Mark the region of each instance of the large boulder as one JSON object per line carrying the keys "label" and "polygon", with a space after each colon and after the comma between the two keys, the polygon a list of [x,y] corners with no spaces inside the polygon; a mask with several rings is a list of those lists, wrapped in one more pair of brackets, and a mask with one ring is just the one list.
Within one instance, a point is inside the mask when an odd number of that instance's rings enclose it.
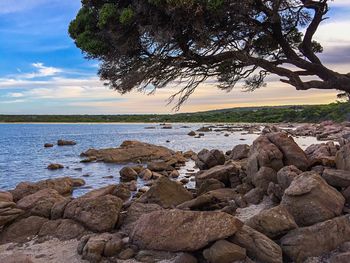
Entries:
{"label": "large boulder", "polygon": [[270,182],[277,183],[277,174],[275,170],[271,168],[267,167],[261,167],[257,173],[252,177],[252,182],[254,186],[260,188],[264,191],[266,192],[268,188],[268,186]]}
{"label": "large boulder", "polygon": [[218,180],[213,178],[205,180],[204,180],[197,191],[197,195],[199,195],[203,194],[212,190],[220,189],[221,188],[225,188],[225,184]]}
{"label": "large boulder", "polygon": [[257,231],[246,225],[245,225],[231,237],[228,240],[246,249],[248,256],[253,259],[256,259],[261,262],[268,263],[283,263],[282,256],[282,251],[279,245],[278,245],[273,241],[263,234]]}
{"label": "large boulder", "polygon": [[241,145],[236,145],[232,150],[229,156],[229,159],[234,160],[239,160],[243,159],[248,158],[249,150],[250,150],[250,146],[246,144],[239,144]]}
{"label": "large boulder", "polygon": [[149,249],[171,251],[195,251],[204,247],[210,243],[217,240],[226,238],[234,234],[243,225],[240,221],[234,217],[224,212],[208,212],[184,211],[175,209],[173,210],[166,210],[156,211],[148,214],[142,215],[136,223],[131,235],[131,241],[142,249]]}
{"label": "large boulder", "polygon": [[180,184],[165,177],[162,177],[155,182],[150,189],[139,198],[138,201],[144,203],[154,203],[159,205],[165,208],[169,208],[174,207],[180,204],[193,198],[192,194],[188,191]]}
{"label": "large boulder", "polygon": [[230,263],[245,259],[246,257],[246,250],[243,248],[239,246],[225,240],[219,240],[214,243],[211,247],[203,251],[203,254],[206,260],[211,263]]}
{"label": "large boulder", "polygon": [[59,194],[56,190],[49,188],[47,188],[30,195],[27,195],[17,202],[17,207],[25,211],[29,214],[31,215],[35,215],[43,217],[50,218],[51,212],[52,207],[57,203],[61,202],[65,200],[65,198]]}
{"label": "large boulder", "polygon": [[202,149],[197,155],[196,164],[198,168],[202,170],[211,168],[218,165],[223,165],[225,162],[225,156],[223,152],[215,149],[216,150],[212,150]]}
{"label": "large boulder", "polygon": [[350,214],[345,216],[339,217],[307,227],[298,228],[291,231],[281,239],[281,246],[284,253],[286,255],[295,262],[303,262],[307,257],[318,256],[333,250],[343,243],[350,240]]}
{"label": "large boulder", "polygon": [[43,224],[49,221],[47,218],[40,217],[36,216],[30,216],[32,217],[25,218],[15,222],[10,225],[2,230],[0,233],[0,244],[9,243],[11,242],[18,243],[26,242],[38,234]]}
{"label": "large boulder", "polygon": [[165,147],[155,145],[141,142],[137,141],[125,141],[117,148],[111,148],[98,150],[94,149],[90,149],[80,155],[87,157],[96,157],[97,160],[111,163],[121,163],[119,164],[134,162],[146,162],[154,160],[164,160],[166,161],[173,158],[177,159],[181,159],[175,152]]}
{"label": "large boulder", "polygon": [[305,151],[312,166],[319,165],[330,166],[334,166],[335,164],[335,157],[336,153],[339,149],[339,146],[337,145],[333,142],[326,142],[328,143],[316,144],[310,145]]}
{"label": "large boulder", "polygon": [[341,170],[331,169],[325,169],[323,172],[322,176],[327,182],[329,184],[332,186],[337,187],[346,187],[350,186],[350,171]]}
{"label": "large boulder", "polygon": [[77,221],[81,223],[86,226],[89,230],[100,232],[109,231],[113,229],[117,222],[119,217],[119,213],[122,207],[123,203],[121,199],[115,196],[109,195],[105,195],[94,198],[81,197],[74,200],[69,203],[66,207],[64,213],[64,218],[72,219]]}
{"label": "large boulder", "polygon": [[277,174],[277,180],[278,184],[283,190],[283,191],[289,187],[291,183],[298,175],[302,173],[303,172],[296,167],[297,166],[292,165],[291,166],[287,166],[279,170]]}
{"label": "large boulder", "polygon": [[51,220],[44,223],[41,228],[38,234],[39,237],[54,237],[59,239],[60,240],[80,239],[83,235],[87,233],[86,229],[80,224],[72,220],[68,219],[60,219],[56,220]]}
{"label": "large boulder", "polygon": [[137,180],[138,174],[133,168],[129,167],[123,167],[120,171],[120,177],[121,181],[130,181]]}
{"label": "large boulder", "polygon": [[245,224],[262,233],[271,238],[274,238],[282,235],[293,229],[298,228],[292,216],[289,212],[283,205],[280,205],[275,207],[262,211],[258,214],[248,219]]}
{"label": "large boulder", "polygon": [[236,165],[232,163],[225,165],[219,165],[212,168],[211,169],[199,172],[195,177],[197,187],[200,187],[203,182],[208,179],[216,179],[221,182],[225,184],[226,186],[230,186],[230,177],[238,176],[240,172],[239,167]]}
{"label": "large boulder", "polygon": [[337,169],[350,171],[350,157],[349,159],[350,153],[350,143],[344,145],[336,154],[335,160]]}
{"label": "large boulder", "polygon": [[59,194],[65,196],[70,195],[75,187],[81,186],[85,184],[84,180],[67,177],[62,177],[64,178],[50,179],[40,181],[35,183],[23,182],[17,185],[15,189],[11,191],[14,201],[17,201],[28,195],[32,194],[40,190],[48,188],[56,190]]}
{"label": "large boulder", "polygon": [[286,190],[282,198],[281,204],[285,205],[294,218],[298,226],[307,226],[333,218],[340,215],[343,209],[345,201],[344,196],[335,189],[327,184],[325,180],[315,172],[306,172],[297,176]]}

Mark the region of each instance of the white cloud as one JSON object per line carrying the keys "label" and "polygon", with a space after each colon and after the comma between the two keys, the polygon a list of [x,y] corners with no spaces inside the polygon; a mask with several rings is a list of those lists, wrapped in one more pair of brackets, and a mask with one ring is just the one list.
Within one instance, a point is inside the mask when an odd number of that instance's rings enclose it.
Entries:
{"label": "white cloud", "polygon": [[48,77],[57,75],[59,73],[63,72],[63,70],[59,68],[51,67],[44,66],[44,64],[39,62],[37,63],[30,64],[37,70],[35,72],[24,74],[19,77],[21,77],[26,79],[30,79],[44,77]]}
{"label": "white cloud", "polygon": [[22,93],[11,93],[7,94],[7,97],[15,98],[19,98],[24,96],[24,94]]}

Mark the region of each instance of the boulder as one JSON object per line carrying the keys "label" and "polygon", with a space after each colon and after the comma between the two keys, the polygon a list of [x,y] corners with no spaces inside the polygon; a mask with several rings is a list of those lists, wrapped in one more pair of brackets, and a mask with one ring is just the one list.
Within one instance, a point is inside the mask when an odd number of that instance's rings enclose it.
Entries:
{"label": "boulder", "polygon": [[117,222],[119,217],[119,213],[122,207],[123,202],[120,198],[110,195],[106,195],[93,198],[80,197],[74,200],[69,203],[66,207],[64,213],[64,218],[72,219],[77,221],[81,223],[89,229],[99,232],[109,231],[113,229]]}
{"label": "boulder", "polygon": [[346,215],[329,220],[307,227],[298,228],[291,231],[281,239],[281,246],[284,253],[286,255],[295,262],[303,262],[307,257],[318,256],[333,250],[343,243],[350,240],[350,215]]}
{"label": "boulder", "polygon": [[109,195],[113,194],[117,187],[117,185],[109,185],[107,186],[92,190],[80,197],[85,198],[97,198],[102,196]]}
{"label": "boulder", "polygon": [[71,146],[76,145],[76,142],[75,141],[63,140],[61,139],[57,141],[57,145],[60,146]]}
{"label": "boulder", "polygon": [[305,153],[295,142],[292,137],[287,135],[286,133],[278,132],[276,133],[270,133],[266,135],[269,140],[275,145],[276,145],[283,155],[283,160],[284,166],[293,165],[294,165],[299,169],[303,171],[305,171],[309,166],[309,161]]}
{"label": "boulder", "polygon": [[252,177],[252,182],[254,186],[259,188],[266,192],[269,184],[270,182],[277,183],[277,174],[275,170],[271,168],[267,167],[261,167],[257,173]]}
{"label": "boulder", "polygon": [[102,150],[90,149],[80,155],[86,157],[95,156],[98,160],[110,163],[118,163],[122,164],[134,162],[146,162],[154,160],[164,160],[166,161],[172,158],[179,159],[180,157],[173,151],[165,147],[155,145],[141,142],[137,141],[124,141],[118,148],[100,149]]}
{"label": "boulder", "polygon": [[259,136],[253,143],[250,149],[248,157],[247,170],[247,175],[251,177],[258,172],[261,167],[269,167],[277,171],[281,169],[284,165],[283,160],[283,155],[279,148],[275,145],[265,136]]}
{"label": "boulder", "polygon": [[51,212],[50,219],[53,220],[59,219],[63,217],[64,213],[64,211],[69,202],[71,202],[73,198],[68,198],[68,197],[63,200],[55,203],[51,208]]}
{"label": "boulder", "polygon": [[49,221],[47,218],[40,217],[36,216],[30,216],[30,217],[22,219],[13,223],[7,227],[3,229],[0,233],[0,244],[11,243],[11,242],[16,243],[21,243],[29,241],[32,238],[38,234],[43,224]]}
{"label": "boulder", "polygon": [[243,197],[246,202],[250,204],[255,204],[255,205],[260,203],[263,199],[265,191],[263,189],[259,188],[254,188],[252,189],[246,193]]}
{"label": "boulder", "polygon": [[246,249],[247,255],[251,258],[266,263],[283,263],[282,256],[282,251],[280,247],[274,242],[263,234],[257,231],[246,225],[245,225],[231,237],[230,236],[229,241],[242,247]]}
{"label": "boulder", "polygon": [[61,202],[65,200],[65,198],[59,194],[56,190],[48,188],[47,188],[30,195],[27,195],[17,202],[17,207],[25,211],[29,214],[31,215],[35,215],[43,217],[50,218],[51,212],[52,207],[57,203]]}
{"label": "boulder", "polygon": [[4,191],[0,191],[0,202],[13,202],[13,195],[9,192]]}
{"label": "boulder", "polygon": [[219,150],[213,149],[215,150],[211,150],[203,149],[197,155],[197,159],[195,162],[198,168],[202,170],[211,168],[218,165],[223,165],[225,162],[225,156],[223,152]]}
{"label": "boulder", "polygon": [[130,167],[124,167],[120,170],[119,174],[120,172],[120,177],[122,181],[130,181],[137,180],[138,174],[135,170]]}
{"label": "boulder", "polygon": [[310,145],[305,151],[312,166],[318,165],[331,166],[329,167],[335,166],[335,157],[336,153],[339,149],[339,146],[337,145],[333,142],[326,142],[328,143],[316,144]]}
{"label": "boulder", "polygon": [[172,181],[166,177],[162,177],[155,182],[146,193],[143,194],[138,200],[138,202],[147,203],[154,203],[159,205],[165,208],[169,208],[174,207],[180,204],[193,198],[192,194],[183,187],[183,186],[176,182]]}
{"label": "boulder", "polygon": [[238,176],[240,172],[238,166],[234,164],[231,163],[227,165],[219,165],[212,168],[208,170],[199,172],[195,177],[196,183],[196,187],[199,188],[204,181],[208,179],[215,179],[223,183],[227,186],[230,186],[230,177],[237,176]]}
{"label": "boulder", "polygon": [[296,167],[297,166],[292,165],[290,166],[288,166],[284,167],[278,171],[277,176],[277,180],[278,184],[282,189],[283,191],[289,187],[291,183],[298,175],[302,173],[303,172]]}
{"label": "boulder", "polygon": [[293,229],[297,228],[297,224],[295,223],[294,219],[287,209],[282,205],[280,205],[275,207],[262,211],[258,214],[248,219],[245,224],[271,238],[274,238],[282,235]]}
{"label": "boulder", "polygon": [[135,202],[130,205],[131,206],[127,209],[125,217],[123,218],[121,228],[124,232],[129,233],[133,228],[134,224],[142,215],[157,211],[162,209],[162,207],[156,204],[145,204],[137,202]]}
{"label": "boulder", "polygon": [[144,169],[140,172],[139,177],[142,179],[146,181],[150,180],[151,178],[152,180],[152,171],[148,169]]}
{"label": "boulder", "polygon": [[195,131],[191,131],[187,134],[190,136],[196,136],[196,132]]}
{"label": "boulder", "polygon": [[168,162],[162,161],[154,161],[147,164],[147,169],[149,169],[151,171],[156,172],[169,171],[173,171],[175,168],[167,163]]}
{"label": "boulder", "polygon": [[225,188],[225,184],[218,180],[213,178],[205,180],[204,180],[197,191],[197,195],[199,195],[203,194],[212,190],[220,189],[221,188]]}
{"label": "boulder", "polygon": [[325,180],[315,172],[306,172],[297,176],[286,190],[282,198],[281,204],[285,205],[294,218],[298,226],[307,226],[333,218],[340,215],[343,209],[345,201],[344,197],[335,189],[327,184]]}
{"label": "boulder", "polygon": [[208,262],[213,263],[230,263],[245,259],[246,257],[246,250],[243,248],[239,246],[225,240],[219,240],[214,243],[210,248],[204,250],[203,253],[204,257]]}
{"label": "boulder", "polygon": [[116,196],[125,201],[129,200],[131,196],[131,192],[129,186],[126,185],[122,183],[117,185],[116,186],[116,187],[112,193],[112,195]]}
{"label": "boulder", "polygon": [[143,249],[149,249],[170,251],[174,252],[179,251],[195,251],[204,247],[210,243],[217,240],[226,238],[232,235],[241,228],[242,224],[238,219],[226,213],[220,212],[212,212],[184,211],[175,209],[173,210],[162,210],[143,215],[140,218],[135,224],[135,226],[130,236],[132,243]]}
{"label": "boulder", "polygon": [[335,160],[336,165],[337,169],[343,170],[350,171],[350,157],[349,159],[350,153],[350,143],[349,143],[345,145],[336,153]]}
{"label": "boulder", "polygon": [[239,144],[241,145],[236,145],[232,150],[229,156],[229,159],[234,160],[241,160],[247,158],[248,158],[249,150],[250,150],[250,146],[246,144]]}
{"label": "boulder", "polygon": [[0,228],[5,225],[13,221],[24,213],[25,212],[21,209],[19,209],[17,208],[15,203],[14,202],[6,201],[0,201]]}
{"label": "boulder", "polygon": [[68,177],[62,177],[64,178],[50,179],[40,181],[35,183],[23,182],[17,185],[15,189],[11,191],[14,201],[17,201],[28,195],[32,194],[40,190],[48,188],[56,190],[59,194],[65,196],[70,195],[75,187],[81,186],[86,183],[81,179],[76,179]]}
{"label": "boulder", "polygon": [[336,187],[346,187],[350,186],[350,171],[341,170],[331,169],[325,169],[323,172],[322,176],[326,181],[329,185]]}
{"label": "boulder", "polygon": [[44,146],[45,148],[49,148],[54,146],[54,144],[49,143],[45,143]]}
{"label": "boulder", "polygon": [[87,233],[87,232],[83,226],[76,222],[72,220],[68,219],[60,219],[58,220],[51,220],[44,223],[41,228],[38,234],[39,237],[54,237],[59,239],[60,240],[80,239],[83,235]]}

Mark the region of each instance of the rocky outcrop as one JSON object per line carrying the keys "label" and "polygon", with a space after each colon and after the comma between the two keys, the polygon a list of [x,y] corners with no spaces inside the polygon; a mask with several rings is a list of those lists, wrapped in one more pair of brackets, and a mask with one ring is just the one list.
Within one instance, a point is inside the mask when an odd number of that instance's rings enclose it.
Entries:
{"label": "rocky outcrop", "polygon": [[238,176],[240,172],[238,166],[234,164],[230,163],[231,164],[223,165],[219,165],[212,168],[211,169],[199,172],[195,177],[196,181],[196,187],[200,187],[203,182],[208,179],[215,179],[223,183],[227,186],[230,186],[230,177]]}
{"label": "rocky outcrop", "polygon": [[225,162],[225,156],[223,152],[218,150],[212,150],[202,149],[197,155],[198,158],[197,159],[195,162],[198,168],[202,170],[209,169],[215,166],[219,165],[223,165]]}
{"label": "rocky outcrop", "polygon": [[281,239],[281,246],[283,251],[288,257],[296,262],[303,262],[308,257],[320,255],[331,251],[343,243],[350,240],[350,215],[339,217],[323,222],[307,227],[298,228],[291,231]]}
{"label": "rocky outcrop", "polygon": [[214,243],[211,247],[203,251],[204,258],[209,262],[212,263],[230,263],[245,259],[246,257],[246,250],[243,248],[239,246],[225,240],[219,240]]}
{"label": "rocky outcrop", "polygon": [[171,251],[194,251],[203,248],[209,243],[217,240],[226,238],[234,234],[242,226],[241,222],[231,215],[221,212],[208,212],[184,211],[183,210],[165,210],[157,211],[141,216],[139,220],[135,223],[135,226],[130,236],[133,243],[143,249],[149,249]]}
{"label": "rocky outcrop", "polygon": [[180,204],[193,198],[192,194],[188,191],[180,184],[169,179],[165,177],[162,177],[155,182],[150,189],[139,198],[137,202],[148,203],[154,203],[159,205],[165,208],[169,208],[174,207]]}
{"label": "rocky outcrop", "polygon": [[271,238],[275,238],[280,236],[284,234],[293,229],[298,228],[292,216],[289,212],[283,205],[280,205],[275,207],[265,210],[254,216],[248,219],[245,224]]}
{"label": "rocky outcrop", "polygon": [[112,163],[121,163],[119,164],[134,162],[146,162],[154,160],[163,160],[167,161],[173,158],[180,162],[185,162],[184,158],[173,151],[165,147],[155,145],[141,142],[137,141],[124,141],[118,148],[100,149],[102,150],[90,149],[80,155],[85,157],[89,157],[93,156],[97,158],[97,160]]}
{"label": "rocky outcrop", "polygon": [[116,224],[118,220],[120,211],[123,203],[121,199],[117,197],[110,195],[102,195],[104,196],[92,197],[93,198],[81,197],[76,199],[70,202],[66,207],[64,213],[64,218],[72,219],[77,221],[81,223],[89,229],[93,231],[101,232],[108,231],[112,230]]}
{"label": "rocky outcrop", "polygon": [[349,143],[345,145],[336,153],[335,160],[336,165],[337,169],[350,171],[350,157],[349,159],[350,153],[350,143]]}
{"label": "rocky outcrop", "polygon": [[246,225],[245,225],[231,237],[228,240],[246,249],[248,256],[253,259],[256,259],[262,262],[271,263],[283,263],[282,256],[282,252],[281,248],[277,244],[267,237],[261,233],[257,231]]}
{"label": "rocky outcrop", "polygon": [[43,217],[50,218],[51,212],[52,207],[57,203],[61,202],[65,200],[65,198],[59,194],[56,190],[48,188],[47,188],[30,195],[27,195],[17,202],[17,207],[25,211],[30,215],[35,215]]}
{"label": "rocky outcrop", "polygon": [[56,190],[59,194],[63,196],[70,195],[75,187],[81,186],[85,184],[84,180],[67,177],[62,177],[64,178],[50,179],[40,181],[35,183],[23,182],[17,185],[15,189],[11,191],[14,201],[17,201],[28,195],[33,194],[38,191],[48,188]]}
{"label": "rocky outcrop", "polygon": [[294,218],[298,226],[307,226],[333,218],[340,215],[343,209],[345,201],[343,196],[335,189],[327,184],[325,180],[315,172],[306,172],[297,176],[286,190],[282,198],[281,204],[285,205]]}

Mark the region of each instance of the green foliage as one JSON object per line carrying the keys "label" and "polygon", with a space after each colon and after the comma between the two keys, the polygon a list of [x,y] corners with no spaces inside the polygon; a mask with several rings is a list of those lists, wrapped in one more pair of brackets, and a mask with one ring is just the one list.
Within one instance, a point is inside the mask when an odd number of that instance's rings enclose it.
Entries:
{"label": "green foliage", "polygon": [[126,8],[124,8],[121,12],[119,19],[119,22],[122,24],[129,24],[133,19],[135,15],[135,14],[132,8],[130,7]]}
{"label": "green foliage", "polygon": [[87,122],[150,122],[197,122],[220,123],[224,122],[231,123],[272,123],[291,122],[295,123],[314,122],[320,122],[326,120],[332,120],[338,122],[350,120],[350,103],[334,103],[327,105],[286,106],[268,107],[237,108],[193,113],[186,113],[167,115],[78,115],[0,115],[0,122]]}
{"label": "green foliage", "polygon": [[117,7],[115,4],[109,3],[105,3],[99,11],[99,18],[98,25],[101,29],[102,28],[106,27],[107,24],[112,22],[115,21],[117,14]]}

